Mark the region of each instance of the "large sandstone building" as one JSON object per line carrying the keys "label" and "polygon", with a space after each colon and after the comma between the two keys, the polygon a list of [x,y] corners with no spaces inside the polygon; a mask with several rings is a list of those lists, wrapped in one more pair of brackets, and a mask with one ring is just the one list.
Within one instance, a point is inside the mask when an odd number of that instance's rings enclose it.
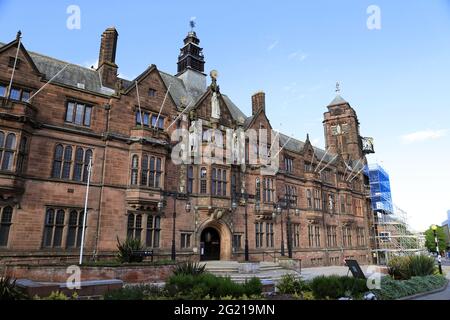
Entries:
{"label": "large sandstone building", "polygon": [[[159,259],[171,259],[174,247],[177,259],[223,260],[245,260],[246,242],[249,260],[265,260],[290,254],[304,265],[340,265],[345,258],[353,258],[364,264],[371,259],[368,245],[370,205],[362,169],[366,162],[357,114],[347,101],[338,95],[325,110],[323,125],[325,130],[326,151],[313,146],[307,137],[305,143],[277,133],[280,149],[276,155],[280,165],[275,174],[264,175],[259,165],[202,163],[176,164],[171,157],[176,144],[171,137],[174,131],[181,128],[192,131],[195,123],[202,123],[202,133],[209,129],[269,130],[269,144],[274,139],[271,124],[266,114],[265,93],[259,92],[252,97],[252,114],[248,117],[220,89],[213,71],[211,84],[204,70],[205,61],[199,39],[194,31],[188,33],[178,59],[178,74],[170,75],[151,65],[133,81],[119,78],[116,57],[118,34],[115,28],[109,28],[102,34],[98,69],[86,68],[26,50],[19,34],[13,42],[0,45],[0,260],[38,259],[55,261],[75,260],[80,250],[86,192],[90,158],[93,164],[89,191],[85,249],[86,257],[111,257],[116,253],[117,239],[138,238]],[[246,158],[258,151],[246,144]]]}

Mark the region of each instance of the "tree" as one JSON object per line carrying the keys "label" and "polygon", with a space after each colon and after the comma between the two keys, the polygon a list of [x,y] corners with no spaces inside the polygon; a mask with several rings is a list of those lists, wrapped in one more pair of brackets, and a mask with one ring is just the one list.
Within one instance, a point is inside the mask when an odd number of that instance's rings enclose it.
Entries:
{"label": "tree", "polygon": [[[425,245],[427,249],[431,252],[436,252],[436,244],[435,239],[434,232],[431,227],[425,232],[425,238],[426,240]],[[445,233],[442,227],[438,227],[436,231],[436,233],[438,240],[439,245],[439,249],[441,252],[445,251],[447,245]]]}

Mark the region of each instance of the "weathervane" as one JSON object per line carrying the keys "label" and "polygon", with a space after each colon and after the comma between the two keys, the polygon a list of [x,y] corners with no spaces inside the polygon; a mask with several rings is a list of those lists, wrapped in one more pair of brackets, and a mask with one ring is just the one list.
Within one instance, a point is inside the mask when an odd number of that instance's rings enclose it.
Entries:
{"label": "weathervane", "polygon": [[195,18],[191,18],[190,23],[191,31],[194,32],[194,28],[196,27]]}
{"label": "weathervane", "polygon": [[337,94],[340,94],[341,91],[340,84],[339,82],[336,82],[336,90],[335,90]]}

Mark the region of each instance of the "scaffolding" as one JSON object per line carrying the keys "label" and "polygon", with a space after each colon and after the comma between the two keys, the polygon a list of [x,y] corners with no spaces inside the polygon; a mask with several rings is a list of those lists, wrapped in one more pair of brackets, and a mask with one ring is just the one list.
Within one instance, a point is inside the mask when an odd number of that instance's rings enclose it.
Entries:
{"label": "scaffolding", "polygon": [[425,252],[423,234],[414,233],[409,227],[407,213],[395,205],[392,200],[389,175],[380,165],[368,165],[365,171],[369,179],[371,204],[373,213],[371,221],[371,242],[372,254],[377,263],[382,265],[387,264],[392,256],[419,254]]}

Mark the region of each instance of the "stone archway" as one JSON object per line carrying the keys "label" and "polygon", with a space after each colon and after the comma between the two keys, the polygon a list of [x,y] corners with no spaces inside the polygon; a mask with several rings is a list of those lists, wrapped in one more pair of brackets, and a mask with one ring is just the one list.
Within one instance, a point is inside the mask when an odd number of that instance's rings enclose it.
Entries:
{"label": "stone archway", "polygon": [[[219,254],[216,256],[222,261],[230,261],[232,256],[232,235],[230,230],[227,224],[221,220],[208,220],[203,223],[199,229],[199,233],[200,253],[200,257],[202,260],[202,242],[204,243],[205,237],[208,230],[212,239],[207,239],[213,241],[219,240],[220,244],[218,248]],[[208,254],[210,252],[203,252]],[[210,244],[214,246],[214,243]],[[216,231],[217,235],[214,234]]]}

